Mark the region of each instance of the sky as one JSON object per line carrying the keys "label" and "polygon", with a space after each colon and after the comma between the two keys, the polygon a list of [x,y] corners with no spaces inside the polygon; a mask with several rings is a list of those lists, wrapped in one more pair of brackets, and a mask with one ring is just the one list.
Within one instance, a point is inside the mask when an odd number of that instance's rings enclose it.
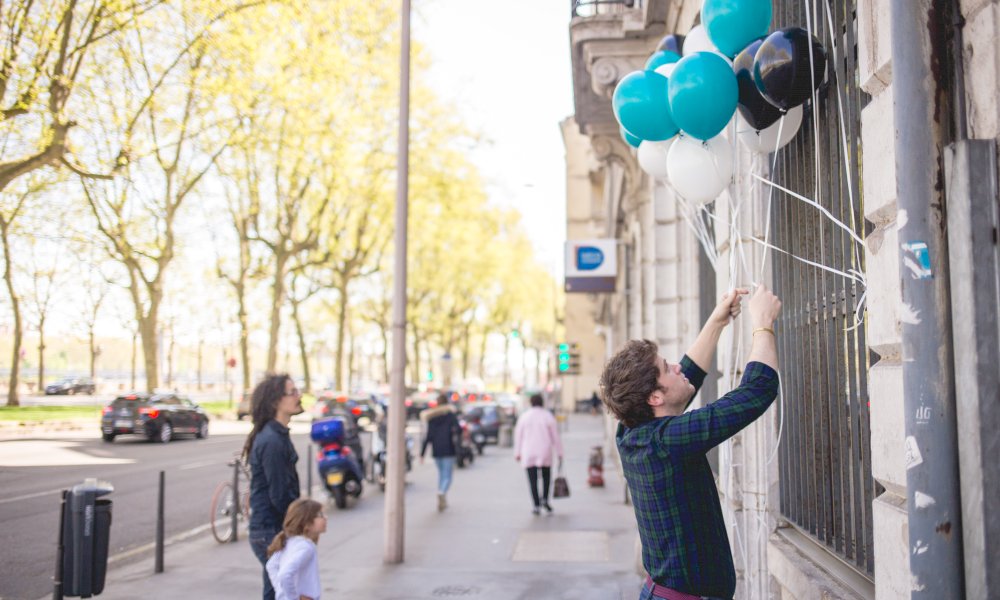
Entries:
{"label": "sky", "polygon": [[534,245],[539,262],[556,275],[561,277],[565,234],[565,154],[559,123],[573,113],[572,83],[569,38],[570,2],[555,0],[413,0],[412,39],[426,47],[432,58],[429,83],[441,97],[454,103],[471,129],[482,132],[487,141],[471,156],[488,183],[488,193],[492,202],[520,210],[523,224]]}

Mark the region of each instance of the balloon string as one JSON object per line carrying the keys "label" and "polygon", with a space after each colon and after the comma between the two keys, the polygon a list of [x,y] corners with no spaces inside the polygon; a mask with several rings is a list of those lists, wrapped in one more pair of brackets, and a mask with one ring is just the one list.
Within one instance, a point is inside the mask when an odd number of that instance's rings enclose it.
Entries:
{"label": "balloon string", "polygon": [[[853,178],[850,163],[849,147],[845,123],[842,90],[838,81],[836,87],[837,94],[839,121],[839,129],[844,155],[844,170],[847,181],[847,192],[849,197],[851,229],[856,229],[855,215],[855,202],[853,192]],[[838,46],[835,42],[832,13],[829,0],[825,0],[825,5],[834,61],[835,65],[839,64]],[[860,267],[862,263],[858,248],[854,247],[855,264]]]}
{"label": "balloon string", "polygon": [[802,201],[818,209],[835,224],[849,233],[852,238],[859,244],[863,246],[864,242],[851,228],[835,217],[824,207],[816,202],[804,196],[793,191],[756,174],[752,174],[753,177],[766,184],[782,191],[789,195]]}
{"label": "balloon string", "polygon": [[[780,147],[785,118],[787,113],[783,113],[780,118],[777,139],[775,145],[771,167],[767,177],[773,177],[776,167],[777,157],[777,153]],[[765,226],[764,241],[769,240],[769,235],[771,220],[771,209],[773,197],[774,187],[772,186],[769,191],[765,216]],[[758,280],[763,280],[763,276],[765,269],[768,253],[766,247],[763,254],[759,271]]]}

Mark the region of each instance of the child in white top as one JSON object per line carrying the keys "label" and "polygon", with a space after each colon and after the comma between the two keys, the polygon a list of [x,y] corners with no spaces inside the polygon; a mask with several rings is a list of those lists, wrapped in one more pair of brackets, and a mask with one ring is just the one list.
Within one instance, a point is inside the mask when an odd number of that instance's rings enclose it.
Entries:
{"label": "child in white top", "polygon": [[290,504],[285,517],[282,531],[278,533],[268,548],[269,559],[266,564],[266,570],[275,590],[275,600],[319,600],[321,591],[316,545],[320,534],[326,531],[327,522],[320,503],[309,499],[298,499]]}

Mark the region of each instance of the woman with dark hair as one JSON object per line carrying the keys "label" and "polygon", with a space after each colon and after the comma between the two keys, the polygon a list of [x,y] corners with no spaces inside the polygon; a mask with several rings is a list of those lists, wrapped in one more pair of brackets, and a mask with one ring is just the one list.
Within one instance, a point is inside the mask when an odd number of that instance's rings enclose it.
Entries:
{"label": "woman with dark hair", "polygon": [[[550,487],[552,458],[553,452],[557,453],[561,467],[563,456],[563,450],[555,419],[552,413],[543,407],[543,397],[539,394],[535,394],[530,397],[531,408],[518,419],[515,431],[515,456],[527,472],[533,504],[533,514],[538,515],[542,506],[551,514],[552,509],[548,501]],[[538,490],[538,474],[542,474],[542,494]]]}
{"label": "woman with dark hair", "polygon": [[[288,425],[292,416],[302,412],[301,394],[287,374],[269,376],[254,389],[251,402],[252,429],[244,445],[243,458],[249,461],[251,473],[250,496],[251,517],[249,527],[249,538],[252,551],[266,568],[268,546],[281,530],[289,505],[299,497],[300,491],[296,465],[298,457],[290,438]],[[263,574],[263,600],[274,600],[275,592],[265,567]]]}

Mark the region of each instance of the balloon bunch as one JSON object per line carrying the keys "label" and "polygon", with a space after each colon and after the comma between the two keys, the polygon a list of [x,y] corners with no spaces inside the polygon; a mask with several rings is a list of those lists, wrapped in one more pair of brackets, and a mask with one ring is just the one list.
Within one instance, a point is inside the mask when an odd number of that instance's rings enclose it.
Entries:
{"label": "balloon bunch", "polygon": [[644,70],[629,73],[617,84],[611,103],[624,140],[636,149],[641,168],[653,177],[666,180],[688,201],[701,203],[713,200],[729,185],[733,170],[732,148],[721,134],[736,114],[738,138],[754,153],[773,152],[793,140],[802,122],[802,104],[810,97],[826,71],[826,52],[820,42],[803,29],[794,26],[768,33],[772,17],[771,0],[705,0],[701,12],[701,22],[685,36],[667,35],[647,61]]}

